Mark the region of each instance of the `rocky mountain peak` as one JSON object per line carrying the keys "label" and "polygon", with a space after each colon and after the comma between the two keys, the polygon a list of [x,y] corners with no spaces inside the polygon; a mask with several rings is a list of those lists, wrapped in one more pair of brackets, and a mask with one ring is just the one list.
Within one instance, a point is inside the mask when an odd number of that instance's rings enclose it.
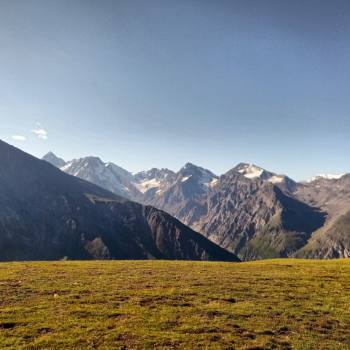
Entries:
{"label": "rocky mountain peak", "polygon": [[134,177],[135,181],[142,181],[147,179],[148,180],[155,178],[160,179],[166,178],[170,176],[174,176],[175,174],[174,172],[166,168],[160,168],[162,169],[156,168],[152,168],[152,169],[145,171],[138,172],[134,174]]}
{"label": "rocky mountain peak", "polygon": [[249,179],[259,178],[264,179],[268,179],[275,175],[274,173],[268,171],[261,167],[251,163],[240,163],[233,169],[243,175],[245,177]]}
{"label": "rocky mountain peak", "polygon": [[129,199],[136,199],[139,193],[131,181],[132,177],[131,173],[120,167],[112,163],[104,163],[99,157],[91,156],[81,158],[72,160],[62,167],[61,170],[69,174],[91,182],[114,193]]}
{"label": "rocky mountain peak", "polygon": [[50,151],[45,155],[43,156],[42,160],[44,160],[48,162],[54,166],[60,168],[66,164],[65,160],[56,156],[52,151]]}
{"label": "rocky mountain peak", "polygon": [[195,165],[191,163],[186,163],[184,167],[181,168],[177,174],[175,182],[179,184],[185,184],[187,187],[188,185],[195,186],[199,186],[202,190],[207,191],[207,189],[211,187],[212,183],[219,178],[209,170]]}

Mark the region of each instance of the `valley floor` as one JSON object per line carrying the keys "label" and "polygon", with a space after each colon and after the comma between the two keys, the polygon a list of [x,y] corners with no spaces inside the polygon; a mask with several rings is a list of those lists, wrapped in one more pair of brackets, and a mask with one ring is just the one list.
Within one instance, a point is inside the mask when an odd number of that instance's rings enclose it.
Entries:
{"label": "valley floor", "polygon": [[0,263],[0,349],[255,349],[350,349],[350,260],[317,261],[305,260],[271,260],[245,263],[185,262],[169,261],[123,261]]}

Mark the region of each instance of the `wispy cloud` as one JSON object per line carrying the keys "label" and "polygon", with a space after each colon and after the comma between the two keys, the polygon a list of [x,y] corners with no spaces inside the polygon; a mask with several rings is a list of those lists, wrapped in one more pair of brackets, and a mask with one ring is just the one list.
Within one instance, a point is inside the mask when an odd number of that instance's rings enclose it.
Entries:
{"label": "wispy cloud", "polygon": [[48,138],[48,133],[46,129],[42,127],[40,123],[37,123],[34,129],[31,130],[32,133],[36,134],[39,139],[47,140]]}
{"label": "wispy cloud", "polygon": [[26,137],[22,135],[13,135],[12,138],[13,140],[20,141],[26,141]]}

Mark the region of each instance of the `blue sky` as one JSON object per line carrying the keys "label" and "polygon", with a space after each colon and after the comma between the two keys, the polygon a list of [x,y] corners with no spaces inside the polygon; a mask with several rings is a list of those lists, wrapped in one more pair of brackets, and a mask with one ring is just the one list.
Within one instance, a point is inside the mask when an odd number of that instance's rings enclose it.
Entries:
{"label": "blue sky", "polygon": [[50,150],[67,159],[93,154],[133,171],[157,167],[166,167],[177,170],[188,161],[206,167],[219,174],[225,172],[239,162],[252,162],[274,171],[288,174],[297,179],[305,179],[319,172],[341,173],[350,171],[350,1],[230,0],[100,0],[20,0],[1,0],[0,5],[0,138],[39,157]]}

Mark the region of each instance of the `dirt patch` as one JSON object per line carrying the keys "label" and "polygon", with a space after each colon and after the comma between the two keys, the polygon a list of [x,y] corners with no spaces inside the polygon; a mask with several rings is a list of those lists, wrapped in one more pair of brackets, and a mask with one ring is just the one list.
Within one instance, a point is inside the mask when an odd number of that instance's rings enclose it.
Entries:
{"label": "dirt patch", "polygon": [[4,329],[8,330],[13,329],[18,326],[24,325],[23,323],[9,322],[4,322],[0,323],[0,329]]}
{"label": "dirt patch", "polygon": [[39,334],[45,334],[53,332],[53,329],[46,327],[41,327],[43,328],[39,328],[38,331]]}

